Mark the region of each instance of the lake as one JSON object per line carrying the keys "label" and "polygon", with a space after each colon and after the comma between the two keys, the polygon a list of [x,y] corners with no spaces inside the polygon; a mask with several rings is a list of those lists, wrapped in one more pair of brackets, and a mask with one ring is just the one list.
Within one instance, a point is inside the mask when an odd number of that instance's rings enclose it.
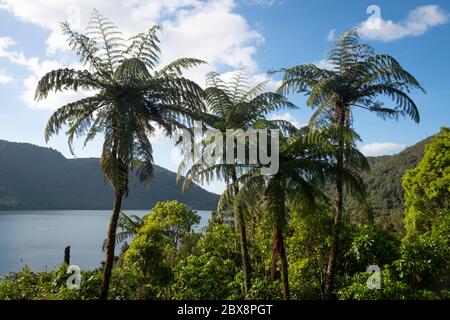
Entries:
{"label": "lake", "polygon": [[[106,236],[111,211],[103,210],[52,210],[48,211],[34,210],[26,210],[22,211],[0,211],[0,276],[12,271],[20,271],[26,263],[34,272],[54,269],[63,262],[65,246],[71,246],[71,264],[78,265],[82,269],[93,269],[99,266],[103,259],[102,244]],[[198,228],[206,226],[211,215],[211,211],[203,211],[197,210],[202,219]],[[141,217],[147,214],[150,210],[123,210],[128,215],[136,215]]]}

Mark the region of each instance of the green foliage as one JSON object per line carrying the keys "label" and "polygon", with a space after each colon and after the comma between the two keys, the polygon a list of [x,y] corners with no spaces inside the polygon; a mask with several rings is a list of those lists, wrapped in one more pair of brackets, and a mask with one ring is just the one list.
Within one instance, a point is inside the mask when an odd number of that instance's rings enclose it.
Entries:
{"label": "green foliage", "polygon": [[331,232],[333,220],[329,208],[323,205],[319,205],[313,209],[303,206],[297,207],[291,216],[286,243],[289,255],[290,275],[290,282],[293,299],[322,299],[322,294],[323,280],[327,262],[327,253],[328,255],[331,239]]}
{"label": "green foliage", "polygon": [[450,298],[448,289],[438,292],[426,289],[417,290],[412,287],[403,279],[399,278],[396,272],[387,267],[380,272],[381,282],[381,289],[379,290],[369,289],[366,283],[370,275],[369,273],[355,273],[352,277],[347,277],[343,280],[341,289],[338,290],[338,295],[339,299],[348,300],[346,299],[355,300],[433,300],[446,299]]}
{"label": "green foliage", "polygon": [[146,216],[141,218],[135,215],[129,216],[121,212],[119,216],[118,223],[118,227],[121,231],[116,234],[116,239],[117,243],[120,243],[131,237],[132,237],[138,233],[139,229],[143,226]]}
{"label": "green foliage", "polygon": [[241,298],[242,287],[242,280],[239,276],[239,264],[240,258],[237,244],[239,240],[235,233],[234,229],[228,224],[218,224],[209,226],[204,236],[198,241],[195,252],[198,253],[188,257],[177,265],[175,271],[175,281],[172,287],[175,299],[222,299]]}
{"label": "green foliage", "polygon": [[145,277],[145,287],[152,292],[152,296],[159,297],[163,297],[166,293],[164,288],[168,288],[173,279],[173,269],[179,261],[192,252],[193,248],[198,237],[195,233],[192,233],[192,227],[200,222],[200,216],[194,211],[188,209],[187,206],[176,201],[169,201],[167,202],[157,203],[153,209],[151,214],[144,219],[143,224],[124,255],[124,265],[141,271]]}
{"label": "green foliage", "polygon": [[405,221],[407,233],[403,241],[401,252],[401,258],[395,263],[400,275],[414,287],[421,288],[429,288],[439,291],[449,288],[450,282],[450,201],[450,129],[442,128],[441,132],[434,137],[430,144],[426,146],[424,157],[417,167],[407,172],[404,177],[403,182],[405,193],[406,216]]}
{"label": "green foliage", "polygon": [[439,291],[444,289],[448,289],[450,285],[450,240],[449,236],[450,232],[450,216],[448,215],[439,219],[435,219],[431,230],[422,234],[416,233],[405,238],[401,250],[401,258],[395,262],[399,275],[414,287],[423,288],[431,288]]}
{"label": "green foliage", "polygon": [[198,242],[197,247],[202,253],[211,252],[221,256],[227,259],[236,260],[238,254],[236,250],[239,243],[239,239],[235,232],[234,228],[230,225],[225,223],[226,224],[213,224],[207,227],[206,233],[203,235],[202,239]]}
{"label": "green foliage", "polygon": [[442,128],[441,132],[434,137],[431,143],[427,145],[424,157],[418,166],[414,169],[407,171],[403,179],[403,186],[405,193],[406,219],[405,217],[407,236],[409,236],[416,232],[423,233],[430,230],[435,220],[450,215],[450,128]]}
{"label": "green foliage", "polygon": [[169,266],[164,262],[164,248],[168,243],[168,239],[164,237],[163,230],[153,221],[147,223],[141,228],[126,252],[124,258],[124,264],[136,268],[145,274],[148,278],[148,282],[157,285],[163,286],[169,283],[171,275]]}
{"label": "green foliage", "polygon": [[[382,290],[369,290],[365,283],[369,275],[365,273],[355,273],[352,277],[348,272],[341,277],[342,282],[339,297],[343,299],[442,299],[447,296],[450,284],[449,273],[450,241],[448,236],[450,232],[450,216],[447,210],[447,214],[439,215],[422,216],[428,218],[427,229],[422,226],[417,229],[409,227],[408,232],[401,244],[393,235],[372,225],[363,225],[354,232],[349,252],[346,258],[346,263],[352,264],[356,272],[361,268],[370,264],[376,264],[380,266],[385,266],[382,275]],[[418,167],[419,169],[424,161],[430,161],[434,155],[430,151],[434,148],[427,148],[427,152]],[[410,176],[406,175],[404,182],[406,189],[411,188],[406,182],[413,182]],[[426,206],[427,197],[417,197],[422,205]],[[445,154],[445,148],[440,150]],[[416,172],[420,170],[411,170]]]}
{"label": "green foliage", "polygon": [[199,256],[191,256],[177,266],[175,273],[175,283],[172,288],[174,292],[174,299],[206,300],[240,298],[241,284],[235,278],[239,271],[234,260],[227,259],[222,261],[221,257],[211,252],[208,252]]}
{"label": "green foliage", "polygon": [[346,259],[347,263],[351,264],[355,271],[363,271],[370,265],[377,265],[381,266],[390,264],[399,257],[399,251],[400,241],[392,232],[384,231],[375,225],[371,224],[363,224],[354,230],[351,236],[351,242],[349,250],[346,255]]}
{"label": "green foliage", "polygon": [[173,246],[177,248],[182,244],[183,238],[190,233],[193,226],[200,223],[200,216],[194,211],[189,209],[186,205],[176,201],[168,201],[166,202],[159,202],[153,207],[152,212],[148,217],[150,225],[153,222],[162,228],[171,241]]}
{"label": "green foliage", "polygon": [[382,270],[381,275],[381,290],[369,289],[366,282],[371,274],[363,272],[357,273],[352,276],[349,276],[343,281],[342,288],[338,290],[338,295],[339,299],[364,300],[403,300],[411,298],[411,291],[407,284],[401,281],[395,279],[395,277],[388,268]]}
{"label": "green foliage", "polygon": [[[172,202],[159,203],[145,221],[125,254],[124,261],[113,269],[109,299],[243,299],[243,276],[240,266],[239,238],[233,225],[227,222],[211,223],[202,234],[190,233],[186,248],[183,244],[176,246],[174,239],[186,239],[182,236],[199,218],[183,204]],[[340,299],[449,299],[449,293],[449,222],[447,218],[435,223],[428,233],[411,237],[401,245],[395,235],[376,226],[367,224],[355,225],[344,222],[341,238],[343,252],[338,265],[337,294]],[[323,299],[323,282],[330,243],[330,231],[333,221],[330,209],[325,205],[318,205],[315,209],[308,206],[298,206],[291,211],[286,231],[286,248],[289,264],[291,295],[292,299]],[[51,272],[34,274],[26,266],[22,272],[0,279],[0,299],[97,299],[101,284],[101,270],[82,271],[81,290],[68,289],[66,283],[68,277],[66,265]],[[282,283],[279,279],[272,281],[269,277],[272,233],[269,224],[270,215],[263,212],[254,216],[249,214],[249,248],[253,263],[252,284],[249,294],[250,299],[282,299]],[[381,268],[382,290],[370,290],[366,283],[369,274],[363,271],[371,264],[378,264]]]}
{"label": "green foliage", "polygon": [[283,298],[282,294],[280,289],[282,285],[280,280],[273,281],[266,278],[268,277],[261,277],[261,276],[254,279],[250,292],[250,298],[254,300],[282,300]]}
{"label": "green foliage", "polygon": [[[97,299],[101,284],[102,278],[101,270],[85,271],[81,270],[81,278],[80,289],[71,289],[67,287],[67,279],[71,275],[67,273],[67,265],[63,265],[58,268],[50,272],[33,273],[26,265],[21,272],[16,273],[12,273],[0,280],[0,300],[88,300]],[[138,294],[142,280],[142,274],[127,268],[114,269],[109,298],[114,300],[123,299],[139,298]]]}
{"label": "green foliage", "polygon": [[148,221],[147,226],[150,227],[146,231],[145,224],[141,231],[145,233],[152,232],[150,228],[152,224],[156,225],[158,229],[162,230],[164,237],[168,242],[164,247],[166,260],[172,267],[176,265],[177,262],[191,253],[195,244],[198,239],[199,235],[193,231],[193,226],[200,224],[200,216],[194,211],[189,209],[186,205],[176,201],[168,201],[166,202],[159,202],[153,207],[152,212],[148,217]]}
{"label": "green foliage", "polygon": [[345,206],[346,211],[351,218],[352,222],[356,223],[372,221],[385,229],[402,233],[404,229],[403,221],[404,217],[404,191],[402,187],[402,177],[406,171],[417,166],[423,157],[425,145],[430,142],[432,138],[428,138],[406,149],[397,155],[374,157],[368,157],[368,161],[370,165],[370,171],[360,172],[366,187],[367,199],[368,207],[353,199],[352,195],[348,194]]}
{"label": "green foliage", "polygon": [[25,265],[22,272],[0,279],[0,300],[12,300],[39,299],[39,297],[43,296],[52,289],[53,285],[52,277],[48,274],[44,274],[39,276],[31,272],[31,270]]}
{"label": "green foliage", "polygon": [[[136,268],[127,266],[119,268],[113,268],[111,284],[109,294],[109,299],[119,300],[146,299],[154,299],[159,298],[158,293],[160,292],[150,285],[147,284],[145,275],[141,271]],[[96,297],[96,291],[93,291],[91,297]],[[98,289],[100,286],[100,281],[98,284]]]}

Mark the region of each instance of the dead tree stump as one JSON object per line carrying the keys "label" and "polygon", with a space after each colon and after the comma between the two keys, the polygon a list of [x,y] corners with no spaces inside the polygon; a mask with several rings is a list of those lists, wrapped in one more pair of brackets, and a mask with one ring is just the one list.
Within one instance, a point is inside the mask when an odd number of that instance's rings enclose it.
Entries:
{"label": "dead tree stump", "polygon": [[64,264],[70,265],[70,246],[67,246],[64,250]]}

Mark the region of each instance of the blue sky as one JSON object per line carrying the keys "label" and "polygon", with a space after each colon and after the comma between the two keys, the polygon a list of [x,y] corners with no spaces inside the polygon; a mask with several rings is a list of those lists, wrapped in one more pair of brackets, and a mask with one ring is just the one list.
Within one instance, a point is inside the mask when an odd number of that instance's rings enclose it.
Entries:
{"label": "blue sky", "polygon": [[[334,37],[347,28],[359,27],[363,40],[375,47],[376,51],[391,54],[421,82],[428,94],[412,93],[421,111],[421,123],[417,125],[410,120],[386,121],[364,112],[355,113],[355,128],[362,137],[361,148],[367,155],[391,154],[437,132],[441,126],[448,126],[450,121],[450,94],[448,78],[450,74],[450,2],[442,0],[433,2],[412,0],[380,1],[349,0],[345,1],[305,0],[149,0],[115,1],[115,6],[104,0],[53,1],[49,0],[0,0],[0,139],[45,145],[43,131],[47,120],[56,107],[79,97],[82,93],[58,95],[39,103],[33,102],[33,92],[38,78],[51,69],[66,66],[79,67],[77,60],[69,51],[58,25],[58,21],[69,20],[75,28],[83,29],[94,7],[109,17],[128,35],[143,31],[150,25],[159,24],[163,26],[161,63],[165,63],[182,56],[202,58],[209,62],[209,66],[194,70],[188,75],[203,85],[205,72],[212,70],[227,74],[246,66],[254,83],[268,79],[270,89],[275,89],[279,79],[269,79],[266,72],[270,69],[312,62],[323,66]],[[176,154],[170,141],[159,134],[154,138],[155,163],[173,170],[177,169]],[[275,117],[286,119],[302,124],[308,121],[311,111],[305,105],[305,98],[291,95],[291,100],[299,106],[300,110],[276,113]],[[80,144],[76,149],[77,157],[94,157],[100,154],[101,138],[84,148]],[[65,138],[63,134],[52,139],[48,145],[70,157]],[[219,192],[223,184],[216,183],[206,188]],[[376,5],[373,11],[367,12],[369,5]]]}

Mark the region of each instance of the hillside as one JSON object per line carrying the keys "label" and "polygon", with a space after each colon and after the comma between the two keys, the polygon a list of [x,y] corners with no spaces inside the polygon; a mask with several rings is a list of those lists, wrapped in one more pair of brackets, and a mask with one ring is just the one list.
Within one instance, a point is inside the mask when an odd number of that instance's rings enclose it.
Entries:
{"label": "hillside", "polygon": [[[55,150],[22,143],[13,143],[0,140],[0,209],[110,209],[112,202],[112,189],[103,177],[99,164],[99,160],[94,158],[80,159],[67,159]],[[432,138],[430,137],[396,155],[368,158],[372,171],[362,174],[366,185],[371,213],[379,223],[395,229],[401,229],[403,214],[403,190],[401,186],[401,180],[405,171],[416,166],[423,157],[424,147]],[[218,196],[197,187],[182,195],[181,184],[176,184],[175,173],[155,165],[155,175],[153,183],[149,190],[138,183],[134,183],[134,188],[124,203],[125,209],[150,209],[156,201],[175,199],[182,201],[193,207],[200,209],[214,209],[218,200]],[[355,222],[368,215],[368,211],[349,196],[346,202],[347,211]]]}
{"label": "hillside", "polygon": [[[418,164],[423,157],[425,145],[432,141],[432,136],[406,149],[397,155],[374,157],[368,157],[371,170],[363,174],[363,178],[365,182],[367,190],[369,207],[374,218],[377,222],[387,227],[393,228],[400,231],[402,227],[403,211],[403,190],[401,185],[402,177],[406,170],[413,168]],[[358,220],[369,213],[353,199],[349,199],[347,208],[354,220]]]}
{"label": "hillside", "polygon": [[[112,205],[112,190],[109,184],[104,178],[100,169],[99,160],[95,158],[79,159],[67,159],[60,153],[54,150],[24,143],[14,143],[0,140],[0,209],[97,209],[110,209]],[[153,182],[149,190],[139,183],[133,183],[132,191],[123,204],[124,209],[150,209],[157,201],[172,200],[179,200],[197,209],[212,210],[216,207],[218,196],[198,187],[193,188],[183,195],[181,191],[181,184],[176,184],[176,174],[156,165]]]}

